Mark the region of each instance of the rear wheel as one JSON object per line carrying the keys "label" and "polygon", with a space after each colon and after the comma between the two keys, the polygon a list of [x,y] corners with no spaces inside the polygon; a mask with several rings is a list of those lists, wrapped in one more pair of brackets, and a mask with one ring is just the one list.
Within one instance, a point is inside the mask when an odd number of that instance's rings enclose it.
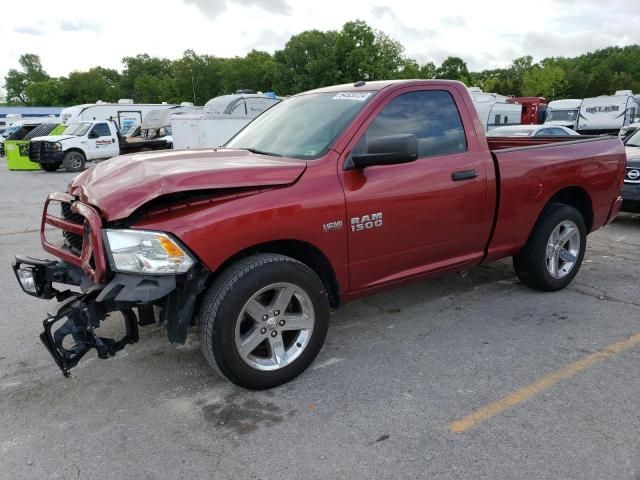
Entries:
{"label": "rear wheel", "polygon": [[61,162],[53,162],[55,163],[50,163],[40,164],[40,166],[44,171],[51,172],[58,170],[61,165]]}
{"label": "rear wheel", "polygon": [[514,258],[514,265],[518,278],[525,284],[533,288],[544,291],[554,291],[564,288],[571,282],[578,272],[584,257],[586,246],[586,228],[584,220],[580,212],[571,206],[560,204],[549,204],[544,209],[534,228],[526,245]]}
{"label": "rear wheel", "polygon": [[261,254],[248,257],[229,267],[210,288],[202,304],[199,322],[201,347],[209,363],[235,384],[252,389],[270,388],[288,382],[304,371],[312,362],[320,351],[327,333],[330,309],[327,292],[315,272],[303,264],[289,257],[273,254]]}
{"label": "rear wheel", "polygon": [[66,171],[73,172],[79,172],[84,170],[86,161],[85,157],[83,153],[78,151],[71,151],[66,153],[63,159],[62,163]]}

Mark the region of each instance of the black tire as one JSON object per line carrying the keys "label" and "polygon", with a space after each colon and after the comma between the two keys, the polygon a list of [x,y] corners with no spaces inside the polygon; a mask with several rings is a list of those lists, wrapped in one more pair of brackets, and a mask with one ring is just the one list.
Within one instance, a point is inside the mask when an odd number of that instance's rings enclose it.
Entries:
{"label": "black tire", "polygon": [[[323,345],[328,329],[330,310],[328,296],[323,284],[314,271],[300,262],[284,255],[272,254],[256,254],[241,260],[227,268],[209,288],[201,305],[199,316],[199,331],[202,350],[209,364],[232,382],[242,387],[255,390],[271,388],[287,382],[298,376],[313,362]],[[305,292],[312,304],[315,318],[312,331],[306,345],[299,355],[288,364],[275,370],[267,371],[259,370],[251,366],[241,357],[236,344],[236,325],[242,322],[240,315],[246,303],[260,290],[277,282],[288,282]],[[271,343],[266,337],[267,345]]]}
{"label": "black tire", "polygon": [[71,172],[79,172],[84,170],[85,168],[86,159],[83,153],[79,151],[74,150],[66,153],[63,159],[62,163],[66,171]]}
{"label": "black tire", "polygon": [[[579,211],[568,205],[552,203],[545,207],[537,221],[527,243],[523,248],[513,259],[514,268],[518,277],[522,283],[532,288],[543,291],[555,291],[565,288],[577,274],[582,263],[586,249],[586,227],[584,219]],[[573,222],[577,226],[579,234],[579,250],[572,268],[564,277],[558,278],[552,276],[547,265],[547,246],[553,231],[565,221]]]}
{"label": "black tire", "polygon": [[50,172],[57,171],[61,165],[61,162],[56,162],[54,163],[48,163],[40,164],[41,169],[47,172]]}

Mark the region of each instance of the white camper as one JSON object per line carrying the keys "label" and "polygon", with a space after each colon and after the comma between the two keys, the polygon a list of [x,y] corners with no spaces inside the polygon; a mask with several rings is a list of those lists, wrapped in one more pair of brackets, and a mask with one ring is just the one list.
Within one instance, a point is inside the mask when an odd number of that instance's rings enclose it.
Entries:
{"label": "white camper", "polygon": [[551,101],[547,107],[547,116],[544,124],[563,126],[571,129],[577,131],[578,127],[578,119],[580,110],[583,100],[579,99],[566,99]]}
{"label": "white camper", "polygon": [[508,125],[517,125],[521,123],[522,105],[515,103],[508,103],[508,97],[500,94],[483,92],[479,87],[469,87],[468,89],[479,116],[484,126],[486,131],[488,131],[496,127]]}
{"label": "white camper", "polygon": [[94,104],[86,104],[69,107],[62,110],[60,114],[60,122],[67,125],[84,121],[89,121],[114,120],[121,131],[127,131],[141,124],[143,119],[149,111],[160,109],[168,109],[178,106],[174,104],[135,104],[131,99],[121,99],[116,103],[98,102]]}
{"label": "white camper", "polygon": [[613,133],[618,134],[620,129],[632,123],[638,112],[640,112],[640,96],[634,96],[631,90],[616,91],[613,96],[601,96],[584,99],[580,108],[578,124],[578,132],[582,134],[600,134]]}
{"label": "white camper", "polygon": [[171,116],[172,137],[174,149],[188,149],[218,147],[223,145],[255,117],[281,100],[274,95],[264,94],[235,94],[221,96],[210,100],[206,103],[201,113],[193,114],[179,114]]}

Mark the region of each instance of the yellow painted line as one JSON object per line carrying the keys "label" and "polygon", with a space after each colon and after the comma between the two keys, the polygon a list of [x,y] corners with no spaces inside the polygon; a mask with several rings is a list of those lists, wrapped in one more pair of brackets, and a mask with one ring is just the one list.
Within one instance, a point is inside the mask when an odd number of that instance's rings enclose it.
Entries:
{"label": "yellow painted line", "polygon": [[479,423],[523,402],[536,395],[548,390],[561,380],[567,379],[603,361],[612,356],[620,353],[640,344],[640,334],[634,334],[626,339],[610,345],[604,349],[589,355],[569,365],[554,371],[526,386],[496,401],[489,404],[454,422],[449,425],[449,431],[453,433],[460,433],[465,432]]}

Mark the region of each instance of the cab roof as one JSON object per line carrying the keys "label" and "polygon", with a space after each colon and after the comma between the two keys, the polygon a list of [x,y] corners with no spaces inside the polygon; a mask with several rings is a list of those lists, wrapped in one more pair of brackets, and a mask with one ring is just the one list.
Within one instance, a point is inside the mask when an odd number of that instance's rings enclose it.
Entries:
{"label": "cab roof", "polygon": [[463,85],[461,82],[453,80],[442,80],[409,79],[407,80],[394,80],[364,81],[323,87],[301,93],[305,94],[308,93],[315,93],[353,91],[379,91],[392,86],[427,85],[431,85],[435,84],[440,85],[445,85],[456,86]]}

